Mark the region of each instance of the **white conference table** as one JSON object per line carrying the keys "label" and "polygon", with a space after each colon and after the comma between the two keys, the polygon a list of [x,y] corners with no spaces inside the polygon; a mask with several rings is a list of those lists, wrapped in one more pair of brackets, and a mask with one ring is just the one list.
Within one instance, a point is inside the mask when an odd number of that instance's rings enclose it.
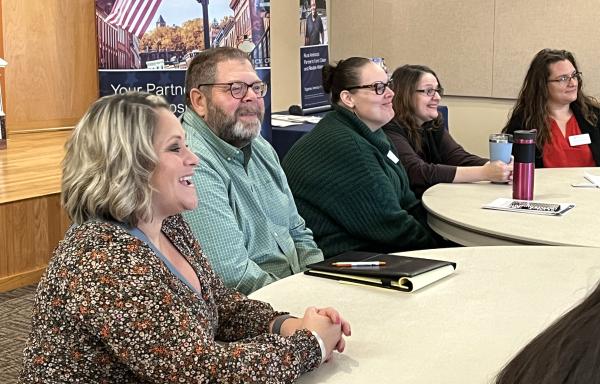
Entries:
{"label": "white conference table", "polygon": [[467,246],[504,245],[521,245],[525,244],[548,245],[591,246],[600,247],[600,188],[574,188],[571,184],[584,183],[583,172],[587,171],[594,175],[600,175],[600,168],[556,168],[535,170],[534,200],[557,203],[576,203],[575,207],[562,216],[547,216],[482,209],[483,205],[490,203],[497,198],[512,198],[512,185],[488,183],[438,184],[428,189],[422,197],[423,204],[428,212],[428,222],[431,228],[442,236],[459,244]]}
{"label": "white conference table", "polygon": [[489,383],[505,363],[531,339],[579,301],[592,289],[600,278],[600,249],[580,247],[555,247],[499,246],[437,249],[402,253],[412,256],[457,261],[457,269],[454,274],[416,292],[408,293],[371,287],[342,284],[333,280],[299,274],[275,282],[253,293],[250,297],[271,303],[275,309],[288,311],[301,316],[307,306],[333,306],[352,324],[352,336],[347,339],[346,351],[314,371],[301,376],[297,383],[428,383]]}

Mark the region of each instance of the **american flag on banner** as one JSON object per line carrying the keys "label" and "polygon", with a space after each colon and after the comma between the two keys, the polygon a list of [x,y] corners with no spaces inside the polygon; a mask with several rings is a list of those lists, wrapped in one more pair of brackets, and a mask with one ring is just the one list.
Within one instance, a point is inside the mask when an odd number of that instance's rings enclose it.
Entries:
{"label": "american flag on banner", "polygon": [[106,17],[106,22],[119,27],[141,38],[145,32],[153,18],[162,0],[116,0],[110,14]]}

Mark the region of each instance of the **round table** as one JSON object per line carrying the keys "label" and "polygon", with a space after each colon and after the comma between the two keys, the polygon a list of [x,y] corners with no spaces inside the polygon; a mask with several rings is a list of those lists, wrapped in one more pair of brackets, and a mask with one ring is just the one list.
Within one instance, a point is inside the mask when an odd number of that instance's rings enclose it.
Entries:
{"label": "round table", "polygon": [[454,274],[416,292],[408,293],[371,287],[342,284],[334,280],[299,274],[280,280],[253,293],[250,297],[271,303],[275,309],[288,311],[301,316],[307,306],[333,306],[348,319],[352,327],[352,336],[347,339],[347,350],[316,370],[302,376],[298,383],[386,383],[390,382],[423,383],[489,383],[502,366],[531,339],[584,297],[600,279],[600,249],[582,247],[518,246],[497,246],[437,249],[402,253],[411,256],[453,261],[458,263]]}
{"label": "round table", "polygon": [[576,203],[575,207],[562,216],[547,216],[482,209],[482,206],[490,203],[498,197],[512,198],[512,184],[495,184],[487,182],[455,184],[438,184],[428,189],[421,198],[428,213],[428,222],[431,228],[444,237],[457,243],[467,246],[531,244],[542,245],[564,245],[600,247],[600,188],[577,188],[570,185],[585,182],[583,175],[584,171],[600,176],[600,168],[548,168],[535,170],[534,200],[538,201],[558,203]]}

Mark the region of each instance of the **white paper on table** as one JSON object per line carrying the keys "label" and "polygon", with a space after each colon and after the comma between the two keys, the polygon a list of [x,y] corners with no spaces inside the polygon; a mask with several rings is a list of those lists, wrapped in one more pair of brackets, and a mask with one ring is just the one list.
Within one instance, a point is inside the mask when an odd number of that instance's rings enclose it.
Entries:
{"label": "white paper on table", "polygon": [[275,119],[283,121],[287,121],[291,122],[302,123],[304,122],[304,118],[303,116],[289,115],[276,114],[272,114],[270,118]]}
{"label": "white paper on table", "polygon": [[[575,207],[575,203],[554,203],[546,202],[521,200],[504,198],[499,198],[484,206],[481,208],[488,209],[499,210],[520,213],[524,213],[540,215],[555,216],[560,216],[567,212],[571,209]],[[527,204],[534,208],[538,205],[545,206],[543,205],[554,204],[561,206],[557,211],[552,211],[531,209],[515,208],[510,207],[514,203],[518,203]]]}
{"label": "white paper on table", "polygon": [[588,173],[589,172],[584,172],[584,178],[589,181],[597,187],[600,188],[600,176],[593,175]]}
{"label": "white paper on table", "polygon": [[297,125],[301,125],[301,123],[296,122],[292,122],[281,120],[276,119],[272,118],[271,120],[271,124],[272,126],[281,127],[285,127]]}
{"label": "white paper on table", "polygon": [[308,116],[288,115],[276,114],[272,114],[271,116],[272,120],[275,119],[280,121],[284,121],[298,123],[298,124],[309,123],[315,124],[319,122],[321,118],[320,116]]}
{"label": "white paper on table", "polygon": [[319,122],[322,118],[323,117],[317,116],[305,116],[305,120],[306,122],[315,124]]}
{"label": "white paper on table", "polygon": [[571,186],[576,187],[577,187],[600,188],[600,176],[593,175],[588,173],[589,172],[584,172],[584,179],[585,179],[590,182],[588,183],[572,183]]}

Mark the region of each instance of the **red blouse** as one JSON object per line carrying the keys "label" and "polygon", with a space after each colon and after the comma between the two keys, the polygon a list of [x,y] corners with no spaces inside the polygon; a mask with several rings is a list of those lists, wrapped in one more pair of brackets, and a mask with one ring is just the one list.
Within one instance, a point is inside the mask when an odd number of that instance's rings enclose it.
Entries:
{"label": "red blouse", "polygon": [[571,146],[569,142],[568,137],[581,134],[581,131],[574,115],[568,120],[566,127],[566,134],[564,137],[556,121],[551,118],[551,140],[544,145],[543,152],[543,163],[545,168],[560,167],[595,167],[596,165],[589,145]]}

